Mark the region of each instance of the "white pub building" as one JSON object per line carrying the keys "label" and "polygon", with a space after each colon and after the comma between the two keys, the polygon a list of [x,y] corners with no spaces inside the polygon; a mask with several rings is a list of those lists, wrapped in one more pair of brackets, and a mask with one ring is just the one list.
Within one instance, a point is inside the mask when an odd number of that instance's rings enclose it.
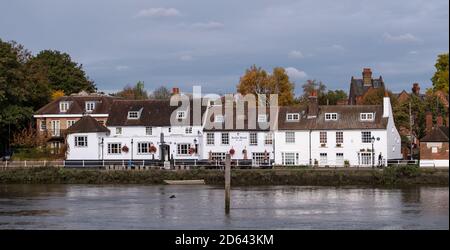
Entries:
{"label": "white pub building", "polygon": [[[170,106],[170,101],[152,100],[114,100],[110,109],[107,122],[103,125],[88,115],[76,122],[67,130],[67,160],[173,160],[222,161],[228,152],[235,163],[250,161],[252,165],[274,164],[279,165],[354,166],[367,166],[376,165],[389,159],[398,159],[402,157],[400,150],[400,136],[395,126],[389,97],[385,97],[382,105],[352,105],[318,106],[317,97],[313,94],[310,98],[308,105],[302,106],[267,108],[264,112],[255,108],[244,108],[243,113],[234,102],[229,110],[225,104],[192,105],[192,99],[188,101],[189,105]],[[196,107],[200,117],[194,117]]]}

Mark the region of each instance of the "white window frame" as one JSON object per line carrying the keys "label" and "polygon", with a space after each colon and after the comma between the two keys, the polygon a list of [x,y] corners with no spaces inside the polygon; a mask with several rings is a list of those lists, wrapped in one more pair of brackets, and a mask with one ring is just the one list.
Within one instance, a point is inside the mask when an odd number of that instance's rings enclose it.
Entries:
{"label": "white window frame", "polygon": [[96,106],[96,102],[94,101],[88,101],[86,102],[85,103],[85,108],[86,112],[93,112],[95,110]]}
{"label": "white window frame", "polygon": [[226,153],[224,152],[212,152],[211,155],[211,160],[218,161],[224,161],[226,156]]}
{"label": "white window frame", "polygon": [[45,120],[41,120],[40,123],[40,131],[44,131],[47,130],[47,125]]}
{"label": "white window frame", "polygon": [[190,150],[191,145],[187,143],[181,143],[177,144],[177,155],[184,156],[190,155],[189,152],[189,148]]}
{"label": "white window frame", "polygon": [[295,144],[296,139],[295,136],[295,132],[290,131],[286,131],[285,134],[285,143],[288,144]]}
{"label": "white window frame", "polygon": [[59,104],[60,112],[67,112],[69,108],[70,104],[68,101],[61,101]]}
{"label": "white window frame", "polygon": [[[121,143],[108,143],[107,150],[108,154],[114,155],[118,155],[122,153],[122,148]],[[113,145],[118,146],[113,148]]]}
{"label": "white window frame", "polygon": [[249,145],[252,146],[257,146],[258,144],[258,133],[254,132],[250,132],[249,135]]}
{"label": "white window frame", "polygon": [[[81,148],[82,147],[88,147],[88,137],[83,135],[84,136],[75,136],[74,139],[74,146],[77,147]],[[81,139],[83,140],[80,140]]]}
{"label": "white window frame", "polygon": [[116,127],[115,131],[116,133],[116,135],[122,135],[123,131],[122,127]]}
{"label": "white window frame", "polygon": [[147,126],[146,128],[145,126],[145,131],[146,135],[153,135],[153,127],[149,126]]}
{"label": "white window frame", "polygon": [[286,120],[289,121],[299,121],[300,119],[300,114],[298,113],[287,113],[286,116]]}
{"label": "white window frame", "polygon": [[324,166],[324,165],[328,165],[328,154],[326,153],[320,153],[319,156],[320,156],[319,159],[319,165]]}
{"label": "white window frame", "polygon": [[327,132],[325,131],[320,131],[319,134],[320,144],[327,144]]}
{"label": "white window frame", "polygon": [[343,131],[336,131],[336,144],[343,144],[344,140],[344,136],[343,133],[344,135]]}
{"label": "white window frame", "polygon": [[129,111],[128,114],[127,119],[134,120],[136,120],[140,118],[140,112],[138,111]]}
{"label": "white window frame", "polygon": [[336,153],[336,165],[339,166],[343,166],[345,161],[344,154],[345,153]]}
{"label": "white window frame", "polygon": [[338,119],[338,114],[336,113],[325,113],[325,120],[328,121],[334,121]]}
{"label": "white window frame", "polygon": [[[137,145],[138,150],[137,154],[143,155],[144,154],[150,154],[150,148],[152,144],[151,142],[138,142]],[[143,149],[147,148],[146,149],[146,150]]]}
{"label": "white window frame", "polygon": [[68,128],[74,125],[76,122],[75,120],[67,120],[67,128]]}
{"label": "white window frame", "polygon": [[185,130],[185,134],[192,134],[193,132],[193,128],[191,127],[186,127]]}
{"label": "white window frame", "polygon": [[375,118],[375,114],[373,113],[360,113],[360,120],[363,121],[373,121]]}
{"label": "white window frame", "polygon": [[282,165],[291,166],[299,165],[299,153],[295,152],[282,152]]}
{"label": "white window frame", "polygon": [[264,144],[267,145],[273,145],[273,134],[271,132],[267,132],[266,134],[265,132]]}
{"label": "white window frame", "polygon": [[221,134],[221,144],[224,145],[229,145],[230,141],[229,140],[229,133],[225,132],[224,132],[222,133]]}
{"label": "white window frame", "polygon": [[206,144],[209,145],[214,145],[215,143],[215,134],[213,133],[206,133]]}
{"label": "white window frame", "polygon": [[361,142],[364,143],[371,143],[372,134],[371,131],[361,131]]}

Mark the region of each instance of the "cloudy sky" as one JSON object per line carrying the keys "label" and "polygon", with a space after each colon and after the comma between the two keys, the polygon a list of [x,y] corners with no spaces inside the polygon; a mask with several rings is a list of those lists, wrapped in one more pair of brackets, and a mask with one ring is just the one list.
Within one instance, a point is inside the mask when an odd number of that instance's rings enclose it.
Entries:
{"label": "cloudy sky", "polygon": [[300,86],[306,79],[317,79],[322,81],[331,89],[342,89],[347,90],[351,76],[359,77],[363,67],[371,67],[376,77],[382,75],[388,87],[393,91],[410,90],[412,82],[420,82],[423,89],[430,86],[437,54],[449,51],[449,0],[319,0],[284,0],[280,1],[258,0],[226,0],[221,1],[201,0],[129,0],[125,1],[97,0],[43,0],[37,1],[25,0],[5,1],[0,2],[0,38],[4,40],[14,40],[24,45],[34,53],[44,49],[55,49],[69,53],[77,62],[82,63],[90,78],[95,81],[100,90],[113,91],[142,80],[149,91],[159,86],[180,87],[183,91],[192,92],[191,85],[201,85],[204,92],[227,93],[235,91],[239,78],[248,67],[255,64],[269,70],[277,66],[284,67],[296,85],[296,92],[301,93]]}

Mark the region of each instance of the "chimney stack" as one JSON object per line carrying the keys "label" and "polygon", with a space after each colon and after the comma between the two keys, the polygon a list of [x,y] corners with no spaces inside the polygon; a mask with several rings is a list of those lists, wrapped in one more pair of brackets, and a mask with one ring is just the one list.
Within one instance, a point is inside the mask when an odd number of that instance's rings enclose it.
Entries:
{"label": "chimney stack", "polygon": [[426,124],[426,133],[430,133],[432,131],[433,125],[433,120],[432,113],[428,111],[426,114],[425,120]]}
{"label": "chimney stack", "polygon": [[440,115],[438,115],[436,120],[436,124],[438,128],[439,127],[443,126],[443,117]]}
{"label": "chimney stack", "polygon": [[364,86],[371,87],[372,85],[372,72],[370,68],[364,68],[362,74],[363,78],[363,82]]}
{"label": "chimney stack", "polygon": [[180,91],[178,87],[174,87],[173,89],[172,87],[172,95],[175,95],[180,94]]}
{"label": "chimney stack", "polygon": [[316,90],[312,90],[309,97],[308,108],[308,117],[311,118],[317,117],[319,109],[318,104],[318,99],[317,92]]}
{"label": "chimney stack", "polygon": [[413,83],[412,93],[418,96],[419,96],[420,92],[420,88],[419,83]]}

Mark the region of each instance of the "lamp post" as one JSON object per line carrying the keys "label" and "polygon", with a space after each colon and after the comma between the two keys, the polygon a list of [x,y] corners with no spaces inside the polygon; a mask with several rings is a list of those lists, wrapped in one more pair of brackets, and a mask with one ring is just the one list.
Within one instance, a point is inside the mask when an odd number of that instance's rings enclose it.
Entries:
{"label": "lamp post", "polygon": [[198,142],[196,138],[195,137],[193,141],[195,146],[195,147],[194,151],[196,155],[198,152],[198,146],[197,142]]}
{"label": "lamp post", "polygon": [[372,151],[372,168],[374,168],[375,153],[374,148],[374,144],[375,140],[379,141],[380,139],[379,137],[375,138],[374,136],[371,137]]}
{"label": "lamp post", "polygon": [[133,161],[133,139],[131,139],[131,161]]}
{"label": "lamp post", "polygon": [[102,162],[104,159],[104,137],[101,138],[101,143],[100,143],[101,145],[101,149],[102,155],[101,154],[102,158]]}

